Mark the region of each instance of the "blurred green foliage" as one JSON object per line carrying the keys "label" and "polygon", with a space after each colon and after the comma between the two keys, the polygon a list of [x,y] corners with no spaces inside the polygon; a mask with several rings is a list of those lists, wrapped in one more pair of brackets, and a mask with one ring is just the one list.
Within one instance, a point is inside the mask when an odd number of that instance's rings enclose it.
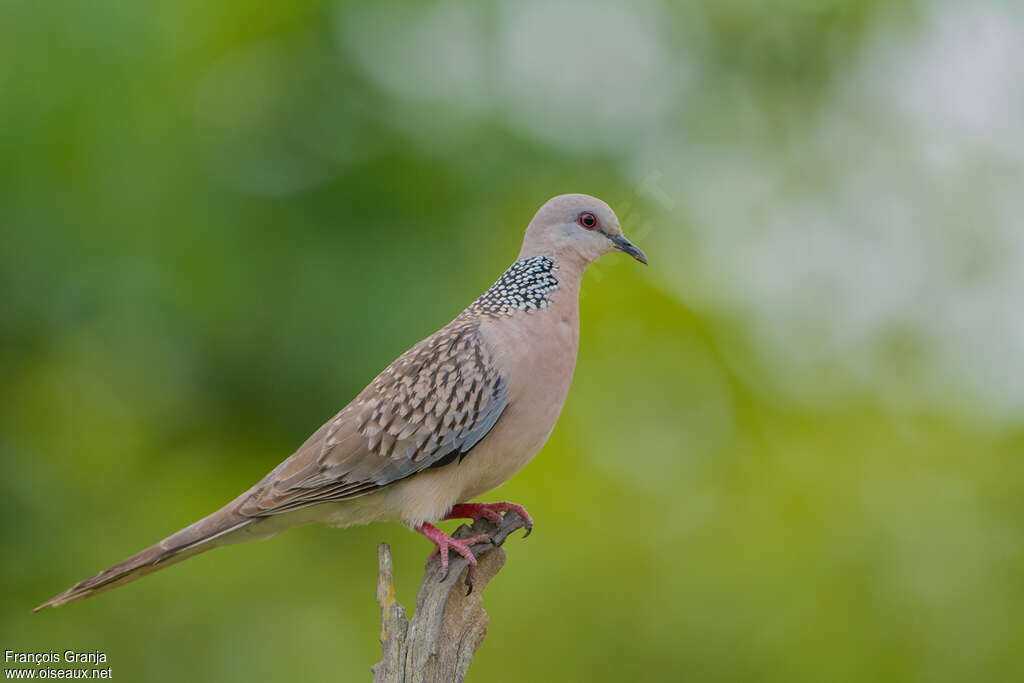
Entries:
{"label": "blurred green foliage", "polygon": [[[486,499],[523,502],[538,522],[530,541],[510,540],[508,566],[486,592],[491,628],[469,680],[1006,681],[1024,678],[1021,631],[1024,494],[1020,420],[987,421],[985,407],[965,400],[894,407],[885,393],[919,362],[914,341],[890,329],[882,359],[852,386],[827,358],[813,372],[822,400],[794,400],[755,325],[713,297],[700,236],[710,229],[661,175],[623,150],[662,144],[652,130],[685,131],[695,168],[735,137],[760,140],[770,167],[798,155],[801,137],[878,25],[914,26],[923,13],[915,3],[868,0],[647,3],[635,9],[662,42],[651,63],[683,50],[688,71],[663,66],[640,97],[608,106],[554,60],[555,86],[532,108],[515,101],[535,83],[500,61],[554,35],[570,41],[569,61],[585,50],[645,55],[651,41],[619,44],[600,31],[575,35],[574,17],[613,12],[608,4],[560,3],[559,22],[500,37],[515,2],[365,5],[353,2],[12,2],[5,2],[0,30],[0,532],[4,550],[0,644],[11,650],[103,650],[117,680],[366,680],[379,654],[374,584],[377,542],[393,544],[400,600],[411,609],[429,544],[396,524],[354,529],[301,528],[266,543],[222,549],[85,603],[32,616],[34,604],[219,507],[273,467],[398,354],[454,316],[509,265],[532,212],[552,194],[580,191],[606,198],[651,259],[651,269],[609,256],[584,281],[582,347],[574,387],[553,438],[530,467]],[[422,82],[417,40],[454,55],[451,69]],[[809,188],[846,162],[840,153],[823,166],[799,169],[784,182]],[[388,36],[431,10],[444,16],[410,37],[405,57]],[[729,186],[713,197],[724,212],[745,188]],[[814,354],[804,335],[785,344],[792,355]],[[464,15],[478,31],[448,34]],[[620,85],[654,72],[654,66],[617,78]]]}

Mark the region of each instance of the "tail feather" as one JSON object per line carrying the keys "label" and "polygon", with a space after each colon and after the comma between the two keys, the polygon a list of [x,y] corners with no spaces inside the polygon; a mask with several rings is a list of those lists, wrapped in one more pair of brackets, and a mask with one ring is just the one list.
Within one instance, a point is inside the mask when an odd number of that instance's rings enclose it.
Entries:
{"label": "tail feather", "polygon": [[34,613],[48,607],[57,607],[84,599],[127,583],[223,544],[226,535],[260,521],[237,513],[229,506],[183,529],[160,542],[78,583],[35,608]]}

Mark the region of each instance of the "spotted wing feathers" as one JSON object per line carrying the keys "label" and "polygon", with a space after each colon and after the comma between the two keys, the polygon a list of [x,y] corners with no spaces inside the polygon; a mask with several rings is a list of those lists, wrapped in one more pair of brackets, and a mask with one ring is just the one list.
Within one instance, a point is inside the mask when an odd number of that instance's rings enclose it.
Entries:
{"label": "spotted wing feathers", "polygon": [[395,482],[430,467],[460,459],[490,431],[508,404],[507,386],[473,319],[462,316],[434,335],[413,347],[388,367],[342,411],[309,438],[298,450],[253,488],[238,510],[246,516],[268,516],[320,503],[353,498]]}

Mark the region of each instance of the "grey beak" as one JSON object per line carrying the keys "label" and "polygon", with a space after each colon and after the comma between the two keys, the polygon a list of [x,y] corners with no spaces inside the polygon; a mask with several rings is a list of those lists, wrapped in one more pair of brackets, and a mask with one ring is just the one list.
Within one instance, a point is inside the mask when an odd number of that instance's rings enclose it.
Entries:
{"label": "grey beak", "polygon": [[638,261],[646,265],[648,262],[646,255],[638,247],[621,235],[617,235],[609,238],[617,249],[631,256]]}

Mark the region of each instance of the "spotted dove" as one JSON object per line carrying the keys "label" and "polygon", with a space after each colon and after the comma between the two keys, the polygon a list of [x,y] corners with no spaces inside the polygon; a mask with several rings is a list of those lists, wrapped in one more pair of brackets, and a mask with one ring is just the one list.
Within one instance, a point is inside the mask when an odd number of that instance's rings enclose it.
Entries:
{"label": "spotted dove", "polygon": [[467,583],[470,587],[476,562],[469,548],[480,538],[455,540],[431,524],[439,519],[497,517],[513,509],[524,518],[528,535],[533,523],[523,507],[509,503],[467,503],[506,481],[532,459],[552,432],[567,395],[576,362],[579,332],[578,301],[584,267],[612,250],[620,250],[646,264],[646,256],[623,235],[617,217],[606,203],[584,194],[555,196],[541,207],[528,226],[518,258],[487,291],[442,329],[409,349],[383,371],[358,396],[258,483],[221,509],[127,559],[75,585],[36,608],[59,606],[89,597],[218,546],[270,537],[289,527],[316,521],[339,527],[385,520],[400,521],[432,540],[447,572],[449,548],[468,559]]}

